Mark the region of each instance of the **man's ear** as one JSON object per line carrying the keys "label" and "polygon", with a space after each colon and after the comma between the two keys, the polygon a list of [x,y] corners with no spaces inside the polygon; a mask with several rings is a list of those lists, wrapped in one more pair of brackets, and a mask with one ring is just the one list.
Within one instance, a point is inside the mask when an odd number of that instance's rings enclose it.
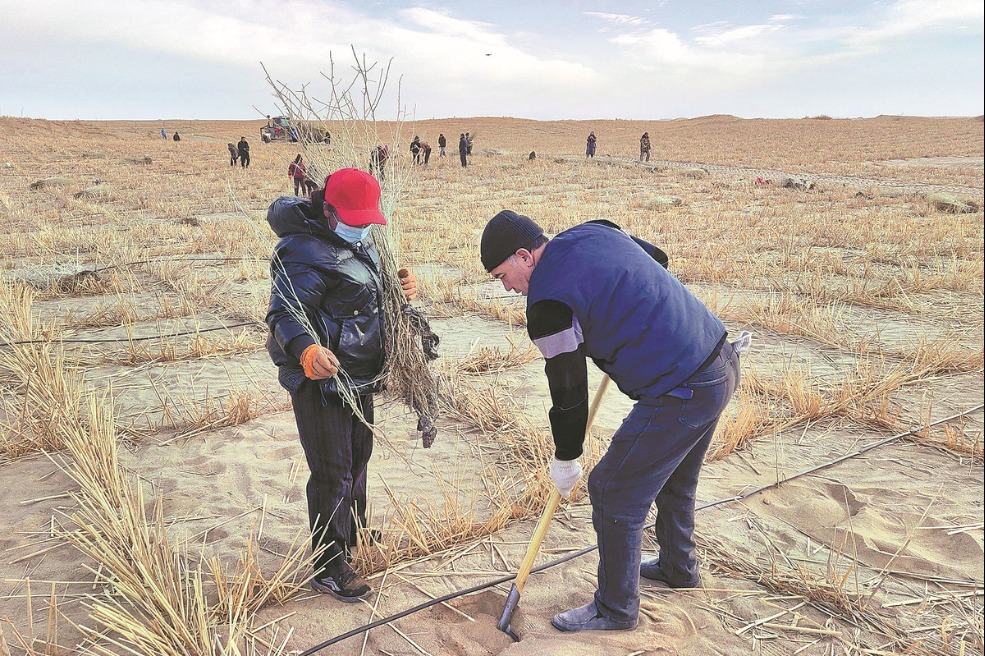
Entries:
{"label": "man's ear", "polygon": [[532,253],[528,250],[524,248],[520,248],[514,253],[517,257],[524,265],[528,265],[533,262],[533,258]]}

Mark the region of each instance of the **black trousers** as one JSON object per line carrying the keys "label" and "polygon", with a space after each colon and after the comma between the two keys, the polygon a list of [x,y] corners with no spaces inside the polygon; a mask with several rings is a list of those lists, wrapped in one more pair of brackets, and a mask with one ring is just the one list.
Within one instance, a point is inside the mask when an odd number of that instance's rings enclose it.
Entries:
{"label": "black trousers", "polygon": [[467,165],[467,156],[466,152],[460,152],[461,167],[466,167]]}
{"label": "black trousers", "polygon": [[[298,432],[310,472],[306,492],[313,553],[323,544],[326,549],[312,561],[317,576],[337,574],[355,540],[357,527],[366,525],[367,478],[368,464],[373,450],[373,434],[340,399],[332,398],[324,402],[318,382],[306,379],[291,396]],[[360,397],[361,411],[370,423],[374,420],[373,396]]]}

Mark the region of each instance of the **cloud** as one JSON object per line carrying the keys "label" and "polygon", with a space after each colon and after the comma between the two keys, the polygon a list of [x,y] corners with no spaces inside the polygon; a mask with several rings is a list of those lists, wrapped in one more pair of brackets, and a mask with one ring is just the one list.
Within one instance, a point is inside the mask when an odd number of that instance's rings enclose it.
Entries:
{"label": "cloud", "polygon": [[452,17],[444,12],[419,7],[400,10],[400,14],[411,22],[421,27],[430,35],[439,35],[449,37],[464,37],[471,38],[477,36],[495,36],[488,31],[493,27],[490,23],[463,20]]}
{"label": "cloud", "polygon": [[[517,84],[523,88],[540,86],[545,92],[556,86],[585,83],[597,79],[598,75],[592,68],[578,62],[555,58],[537,58],[522,47],[527,40],[520,35],[502,33],[486,22],[460,20],[434,10],[419,7],[399,10],[398,15],[419,28],[413,31],[392,25],[388,33],[388,46],[396,52],[402,68],[447,82],[470,83],[477,88],[482,86],[481,80]],[[435,53],[447,53],[449,56],[435,57]]]}
{"label": "cloud", "polygon": [[954,33],[969,30],[982,31],[983,5],[979,0],[900,0],[887,6],[866,6],[864,12],[848,15],[830,15],[808,22],[804,16],[792,14],[773,14],[766,21],[743,24],[724,22],[695,25],[684,35],[661,28],[637,29],[611,37],[610,42],[622,49],[626,67],[668,79],[701,78],[705,86],[712,84],[732,88],[769,79],[777,80],[834,63],[849,61],[888,50],[892,41],[933,32]]}
{"label": "cloud", "polygon": [[490,84],[512,84],[517,91],[550,93],[566,86],[580,86],[598,79],[598,73],[585,64],[556,57],[540,58],[523,49],[523,42],[487,23],[459,19],[443,12],[417,6],[388,13],[357,13],[340,4],[313,0],[239,0],[233,3],[210,0],[133,0],[123,3],[106,0],[36,0],[29,11],[10,8],[14,3],[0,4],[0,21],[7,25],[17,24],[20,40],[52,44],[49,57],[55,59],[59,43],[112,45],[127,51],[156,52],[182,56],[198,68],[217,65],[258,72],[259,62],[263,62],[273,77],[295,87],[307,82],[326,84],[317,78],[330,67],[330,56],[334,58],[339,72],[348,75],[352,46],[370,62],[395,61],[391,79],[405,73],[421,85],[432,82],[482,95]]}
{"label": "cloud", "polygon": [[[735,96],[759,98],[772,88],[780,106],[803,79],[841,80],[846,66],[883,67],[890,82],[909,54],[922,56],[917,62],[972,60],[967,71],[980,73],[980,49],[968,55],[969,36],[982,34],[981,0],[897,0],[893,2],[843,3],[815,15],[738,11],[739,20],[695,24],[668,8],[641,16],[616,11],[568,12],[557,21],[530,21],[520,12],[480,12],[457,1],[411,0],[420,6],[316,0],[37,0],[27,4],[0,1],[0,69],[11,73],[5,93],[16,102],[34,102],[64,116],[83,99],[91,109],[132,107],[152,91],[155,111],[194,116],[208,102],[221,117],[224,107],[248,107],[271,95],[258,63],[292,89],[308,83],[310,96],[324,96],[332,58],[341,77],[351,76],[352,49],[380,67],[390,65],[387,107],[400,79],[402,100],[421,116],[511,115],[537,118],[685,114],[707,105],[707,112],[722,111]],[[588,37],[571,40],[572,29]],[[66,86],[77,90],[75,99],[65,93]],[[121,97],[118,88],[129,89],[130,98]],[[589,39],[592,27],[604,36]]]}
{"label": "cloud", "polygon": [[647,24],[647,20],[643,18],[623,14],[619,14],[600,12],[584,12],[584,15],[602,20],[602,21],[622,26],[639,26]]}
{"label": "cloud", "polygon": [[696,36],[694,40],[698,44],[709,48],[720,49],[730,46],[740,46],[748,44],[752,44],[755,48],[760,50],[764,41],[763,37],[784,29],[781,24],[768,23],[770,24],[757,24],[734,27],[729,25],[726,29],[714,30],[707,30],[705,34]]}
{"label": "cloud", "polygon": [[876,17],[872,26],[859,29],[845,29],[844,40],[845,47],[851,50],[865,52],[884,49],[889,42],[903,38],[936,33],[961,32],[981,34],[985,9],[979,0],[901,0],[888,7],[884,13]]}
{"label": "cloud", "polygon": [[134,0],[124,3],[105,0],[38,0],[31,3],[29,10],[19,9],[16,17],[0,15],[2,22],[16,21],[19,32],[52,42],[112,45],[144,52],[158,52],[183,55],[204,62],[221,62],[229,65],[254,67],[259,59],[279,59],[297,43],[309,20],[329,19],[321,25],[352,24],[345,19],[354,17],[336,9],[331,17],[315,2],[275,2],[267,0],[243,0],[235,5],[235,12],[226,4],[181,0],[166,2],[155,0]]}
{"label": "cloud", "polygon": [[644,31],[614,37],[610,40],[630,53],[634,68],[654,73],[662,77],[679,79],[692,76],[700,71],[702,77],[708,84],[717,85],[754,76],[767,65],[766,56],[758,51],[744,52],[722,48],[734,39],[716,39],[710,36],[687,44],[678,34],[662,28],[657,28]]}

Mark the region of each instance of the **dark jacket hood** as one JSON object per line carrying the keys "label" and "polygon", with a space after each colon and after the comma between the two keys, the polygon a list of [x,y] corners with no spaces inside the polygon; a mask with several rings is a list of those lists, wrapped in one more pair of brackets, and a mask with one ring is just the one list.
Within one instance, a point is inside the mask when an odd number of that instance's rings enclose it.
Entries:
{"label": "dark jacket hood", "polygon": [[334,245],[347,246],[346,242],[329,229],[323,218],[315,216],[315,211],[310,201],[296,197],[284,196],[277,199],[268,209],[267,218],[268,223],[279,239],[291,235],[311,235],[328,241]]}

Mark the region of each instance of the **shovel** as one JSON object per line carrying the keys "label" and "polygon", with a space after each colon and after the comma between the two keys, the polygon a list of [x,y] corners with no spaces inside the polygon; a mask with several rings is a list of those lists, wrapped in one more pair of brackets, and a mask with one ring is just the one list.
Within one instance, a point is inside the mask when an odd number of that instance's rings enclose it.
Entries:
{"label": "shovel", "polygon": [[[533,563],[545,537],[547,530],[561,499],[559,492],[555,487],[550,496],[530,541],[525,555],[511,589],[502,615],[496,627],[511,637],[515,642],[519,642],[519,636],[515,633],[510,625],[512,615],[519,603],[521,593],[532,568]],[[586,427],[586,439],[589,435],[591,427],[610,379],[608,375],[604,375],[597,390],[590,409]]]}

